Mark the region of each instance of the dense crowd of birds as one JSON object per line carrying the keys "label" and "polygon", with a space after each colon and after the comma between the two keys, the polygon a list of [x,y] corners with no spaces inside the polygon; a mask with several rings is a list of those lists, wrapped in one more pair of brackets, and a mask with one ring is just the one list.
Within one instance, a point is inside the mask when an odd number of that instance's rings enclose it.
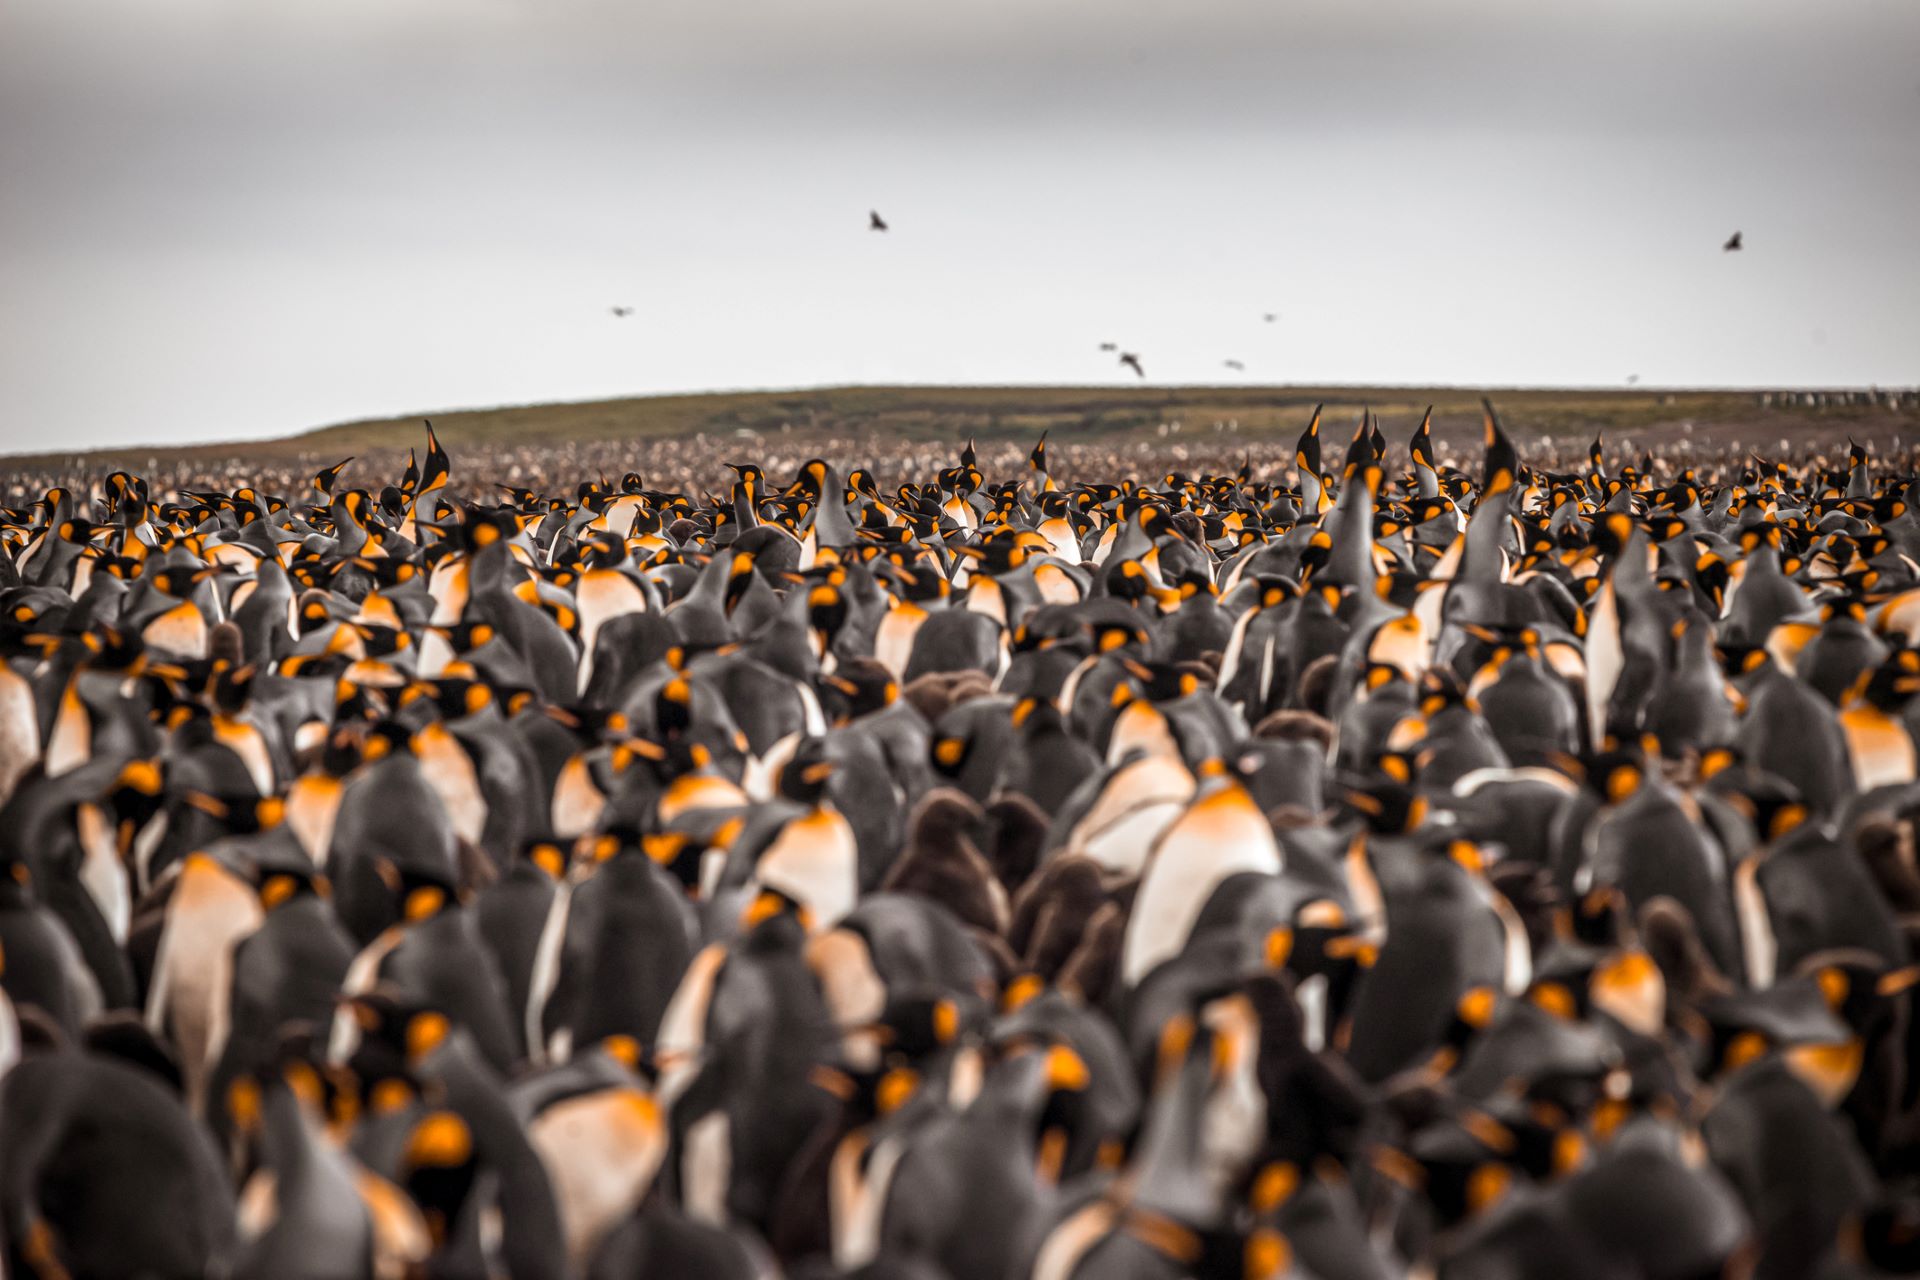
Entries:
{"label": "dense crowd of birds", "polygon": [[1342,457],[1310,425],[1284,466],[1055,477],[1044,445],[992,474],[970,444],[894,486],[830,460],[734,465],[730,493],[652,488],[641,475],[461,491],[437,440],[378,491],[341,486],[340,471],[205,489],[116,472],[0,506],[0,1225],[7,1276],[1171,1278],[1886,1276],[1920,1268],[1920,1052],[1915,728],[1920,725],[1920,491],[1861,451],[1802,462],[1521,458],[1489,408],[1473,474],[1438,459],[1425,423],[1401,456],[1364,414]]}

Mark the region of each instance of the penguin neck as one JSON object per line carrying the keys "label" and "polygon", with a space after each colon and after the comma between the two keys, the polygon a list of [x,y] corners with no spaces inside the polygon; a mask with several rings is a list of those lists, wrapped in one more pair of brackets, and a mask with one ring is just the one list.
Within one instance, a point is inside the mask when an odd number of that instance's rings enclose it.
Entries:
{"label": "penguin neck", "polygon": [[686,595],[678,602],[680,606],[709,607],[717,610],[723,608],[727,600],[731,555],[716,553],[710,557]]}
{"label": "penguin neck", "polygon": [[745,482],[737,482],[734,489],[732,506],[738,527],[741,531],[757,527],[761,524],[756,503],[750,495]]}
{"label": "penguin neck", "polygon": [[1325,524],[1333,543],[1327,565],[1315,579],[1355,588],[1365,588],[1374,581],[1373,546],[1374,494],[1359,472],[1349,480]]}
{"label": "penguin neck", "polygon": [[1713,657],[1710,645],[1710,634],[1704,627],[1692,626],[1683,634],[1677,647],[1676,671],[1682,674],[1695,676],[1707,674],[1718,674],[1718,667]]}
{"label": "penguin neck", "polygon": [[264,1163],[273,1169],[283,1188],[305,1177],[322,1158],[320,1131],[317,1119],[309,1114],[307,1107],[284,1081],[273,1080],[264,1087],[263,1126],[261,1138]]}
{"label": "penguin neck", "polygon": [[834,469],[829,465],[811,524],[811,530],[819,547],[837,548],[845,546],[853,542],[853,528],[843,499],[844,489]]}
{"label": "penguin neck", "polygon": [[468,590],[470,598],[503,595],[511,592],[506,579],[510,556],[505,540],[497,540],[471,553],[468,563]]}
{"label": "penguin neck", "polygon": [[427,1066],[446,1091],[448,1105],[471,1127],[479,1157],[498,1174],[503,1230],[500,1253],[511,1275],[564,1275],[564,1243],[555,1196],[541,1160],[528,1139],[508,1093],[468,1031],[458,1028],[446,1043],[436,1050]]}
{"label": "penguin neck", "polygon": [[1492,583],[1502,581],[1502,552],[1513,504],[1514,489],[1510,488],[1484,496],[1475,506],[1468,521],[1460,566],[1455,576],[1455,581]]}
{"label": "penguin neck", "polygon": [[1205,1113],[1210,1071],[1209,1056],[1191,1052],[1175,1071],[1165,1076],[1151,1103],[1139,1153],[1125,1180],[1129,1187],[1128,1201],[1153,1212],[1171,1216],[1194,1228],[1214,1225],[1220,1210],[1212,1180],[1207,1176],[1204,1147]]}
{"label": "penguin neck", "polygon": [[1322,508],[1323,487],[1315,466],[1309,463],[1300,466],[1300,483],[1302,507],[1303,511],[1317,514]]}
{"label": "penguin neck", "polygon": [[1626,604],[1630,614],[1635,605],[1648,606],[1657,591],[1649,565],[1650,544],[1645,532],[1636,527],[1624,546],[1613,558],[1609,572],[1616,598]]}

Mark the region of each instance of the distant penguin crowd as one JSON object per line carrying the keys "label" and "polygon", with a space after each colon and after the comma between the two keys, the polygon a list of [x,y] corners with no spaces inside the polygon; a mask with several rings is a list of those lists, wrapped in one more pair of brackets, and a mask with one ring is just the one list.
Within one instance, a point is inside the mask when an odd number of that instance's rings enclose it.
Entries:
{"label": "distant penguin crowd", "polygon": [[1920,486],[1869,456],[1611,460],[1600,441],[1570,470],[1528,467],[1488,405],[1480,458],[1443,462],[1425,422],[1403,452],[1364,413],[1342,454],[1313,417],[1287,469],[1056,476],[1043,439],[1011,474],[986,475],[972,443],[937,470],[889,479],[824,457],[776,475],[740,461],[725,492],[656,490],[638,473],[465,491],[434,432],[393,484],[349,489],[331,466],[293,492],[157,486],[119,470],[0,509],[0,1272],[9,1277],[614,1280],[1630,1280],[1855,1280],[1920,1272],[1920,877],[1915,740],[1920,721]]}

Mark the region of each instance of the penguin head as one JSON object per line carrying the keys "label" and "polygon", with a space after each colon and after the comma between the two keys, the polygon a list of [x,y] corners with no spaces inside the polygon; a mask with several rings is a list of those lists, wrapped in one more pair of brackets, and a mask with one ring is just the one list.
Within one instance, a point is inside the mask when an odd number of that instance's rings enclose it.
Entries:
{"label": "penguin head", "polygon": [[470,505],[464,509],[464,517],[457,526],[459,546],[469,553],[479,553],[504,544],[522,533],[525,518],[507,506],[487,507]]}
{"label": "penguin head", "polygon": [[1603,555],[1613,557],[1622,553],[1640,528],[1635,519],[1629,512],[1615,510],[1601,510],[1588,517],[1589,523],[1588,544]]}
{"label": "penguin head", "polygon": [[1106,593],[1113,598],[1135,604],[1157,596],[1162,589],[1155,584],[1146,567],[1139,559],[1129,558],[1107,568],[1102,579]]}
{"label": "penguin head", "polygon": [[482,713],[495,704],[493,690],[480,678],[474,669],[464,664],[450,664],[449,668],[433,680],[417,681],[403,688],[398,700],[401,708],[419,713],[429,708],[441,721],[454,722]]}
{"label": "penguin head", "polygon": [[1604,805],[1617,805],[1630,799],[1658,775],[1657,752],[1650,757],[1645,740],[1625,742],[1609,735],[1600,749],[1577,756],[1555,754],[1551,761],[1558,771],[1575,780]]}
{"label": "penguin head", "polygon": [[973,735],[959,731],[965,726],[951,727],[949,732],[936,735],[929,744],[930,762],[935,773],[944,778],[958,778],[969,760],[973,750]]}
{"label": "penguin head", "polygon": [[337,1140],[343,1140],[362,1111],[361,1082],[347,1066],[327,1062],[325,1041],[320,1029],[305,1021],[293,1021],[282,1027],[272,1057],[254,1076],[266,1088],[276,1084],[289,1090],[308,1114],[325,1125]]}
{"label": "penguin head", "polygon": [[832,724],[844,724],[889,706],[899,697],[900,688],[891,671],[872,658],[853,658],[839,663],[834,672],[820,677],[817,686],[823,710]]}
{"label": "penguin head", "polygon": [[30,903],[35,900],[33,872],[30,866],[13,848],[0,849],[0,905],[10,906]]}
{"label": "penguin head", "polygon": [[758,949],[798,948],[811,931],[812,914],[805,905],[793,897],[778,889],[763,887],[756,896],[742,911],[740,924],[749,944]]}
{"label": "penguin head", "polygon": [[1109,654],[1129,650],[1144,651],[1151,641],[1147,631],[1137,624],[1110,619],[1104,619],[1088,624],[1091,649],[1098,654]]}
{"label": "penguin head", "polygon": [[539,713],[571,732],[582,746],[608,745],[631,740],[632,726],[628,716],[618,709],[582,704],[546,705],[539,707]]}
{"label": "penguin head", "polygon": [[375,587],[384,592],[413,581],[421,569],[411,561],[391,555],[355,557],[349,562],[354,570],[370,579]]}
{"label": "penguin head", "polygon": [[1700,756],[1696,770],[1704,791],[1718,797],[1751,823],[1756,834],[1763,843],[1770,844],[1798,829],[1811,817],[1799,791],[1791,783],[1746,761],[1737,745],[1711,748]]}
{"label": "penguin head", "polygon": [[[1726,1077],[1775,1052],[1783,1052],[1789,1067],[1802,1076],[1830,1074],[1835,1059],[1859,1044],[1852,1028],[1834,1012],[1834,1005],[1845,1001],[1834,988],[1835,973],[1823,981],[1817,973],[1785,979],[1766,989],[1727,992],[1701,1000],[1695,1005],[1709,1028],[1708,1073]],[[1821,1093],[1819,1082],[1808,1080]],[[1839,1098],[1828,1097],[1829,1105]],[[1857,1071],[1857,1061],[1849,1069]]]}
{"label": "penguin head", "polygon": [[1415,692],[1413,684],[1405,670],[1395,663],[1371,661],[1366,664],[1355,687],[1354,694],[1356,701],[1363,701],[1379,696],[1399,696],[1411,700]]}
{"label": "penguin head", "polygon": [[194,597],[200,586],[214,576],[215,570],[206,564],[177,563],[154,566],[142,575],[142,580],[150,583],[161,593],[178,600],[188,600]]}
{"label": "penguin head", "polygon": [[850,605],[846,590],[846,572],[836,568],[822,581],[809,587],[805,596],[807,625],[812,630],[826,636],[829,644],[845,625],[850,615]]}
{"label": "penguin head", "polygon": [[505,495],[508,505],[521,510],[533,508],[540,501],[533,490],[523,487],[499,483],[494,486]]}
{"label": "penguin head", "polygon": [[189,811],[201,815],[220,831],[232,835],[249,835],[273,829],[284,821],[286,809],[284,801],[279,796],[250,794],[238,795],[218,795],[195,789],[188,789],[179,793],[182,817]]}
{"label": "penguin head", "polygon": [[362,733],[350,724],[335,728],[327,734],[323,744],[319,747],[316,762],[323,773],[337,779],[343,779],[362,762]]}
{"label": "penguin head", "polygon": [[256,892],[264,909],[270,912],[301,898],[328,898],[331,893],[331,884],[327,877],[316,869],[278,865],[258,871]]}
{"label": "penguin head", "polygon": [[1007,573],[1026,564],[1030,556],[1036,553],[1045,554],[1053,548],[1043,536],[1031,531],[1003,527],[989,533],[973,546],[959,549],[960,553],[974,561],[976,572],[994,575]]}
{"label": "penguin head", "polygon": [[[1122,1209],[1117,1229],[1138,1245],[1179,1269],[1178,1274],[1197,1280],[1281,1280],[1294,1273],[1294,1248],[1286,1235],[1269,1225],[1192,1226],[1175,1217],[1135,1205]],[[1285,1201],[1277,1198],[1273,1203],[1276,1209]]]}
{"label": "penguin head", "polygon": [[383,718],[373,721],[359,736],[359,750],[361,762],[368,764],[375,763],[393,756],[412,753],[412,730],[405,724],[395,719]]}
{"label": "penguin head", "polygon": [[130,851],[135,834],[157,815],[168,803],[166,758],[162,756],[149,759],[133,759],[123,767],[104,798],[115,820],[117,838],[123,857]]}
{"label": "penguin head", "polygon": [[495,628],[487,622],[474,618],[451,624],[435,624],[428,629],[443,637],[456,655],[466,655],[491,643],[498,636]]}
{"label": "penguin head", "polygon": [[431,866],[403,867],[384,857],[375,857],[373,865],[379,879],[391,897],[398,919],[410,923],[429,919],[459,902],[456,886],[443,869]]}
{"label": "penguin head", "polygon": [[[1001,1046],[1001,1060],[990,1076],[988,1086],[1034,1091],[1040,1102],[1033,1116],[1036,1176],[1043,1186],[1056,1186],[1064,1176],[1079,1172],[1093,1154],[1088,1144],[1074,1141],[1087,1136],[1091,1122],[1090,1108],[1092,1077],[1087,1061],[1066,1042],[1041,1043],[1019,1038]],[[1074,1159],[1076,1145],[1086,1148],[1078,1160]]]}
{"label": "penguin head", "polygon": [[[757,573],[754,555],[746,550],[734,550],[728,561],[722,604],[723,612],[730,617],[755,583]],[[745,541],[745,537],[735,543],[737,549]],[[784,536],[775,531],[773,536]]]}
{"label": "penguin head", "polygon": [[628,555],[627,543],[621,533],[611,530],[593,530],[580,544],[578,550],[578,565],[583,569],[614,569],[627,561]]}
{"label": "penguin head", "polygon": [[1435,1225],[1443,1230],[1488,1214],[1496,1208],[1517,1185],[1519,1177],[1511,1160],[1518,1152],[1518,1139],[1511,1128],[1481,1108],[1468,1106],[1428,1123],[1410,1137],[1407,1154],[1419,1168],[1417,1178],[1424,1202],[1433,1213]]}
{"label": "penguin head", "polygon": [[881,1016],[868,1028],[887,1056],[899,1055],[911,1064],[956,1045],[971,1027],[969,1006],[948,993],[920,992],[890,992]]}
{"label": "penguin head", "polygon": [[1191,695],[1199,691],[1202,683],[1195,671],[1185,664],[1143,661],[1127,657],[1122,664],[1129,678],[1129,687],[1134,694],[1154,702],[1166,702]]}
{"label": "penguin head", "polygon": [[353,1033],[349,1040],[348,1066],[364,1080],[395,1076],[411,1079],[423,1063],[446,1042],[455,1028],[445,1012],[384,983],[371,990],[341,999],[341,1014],[350,1021]]}
{"label": "penguin head", "polygon": [[820,804],[826,795],[828,784],[836,768],[828,756],[826,738],[808,738],[798,744],[792,756],[781,769],[778,790],[783,797],[811,807]]}
{"label": "penguin head", "polygon": [[1862,671],[1848,691],[1842,705],[1861,703],[1890,715],[1900,714],[1920,691],[1920,649],[1900,649],[1894,651],[1878,666]]}
{"label": "penguin head", "polygon": [[731,771],[731,763],[746,749],[743,741],[728,741],[717,731],[696,730],[669,737],[663,745],[636,738],[622,743],[615,749],[613,762],[623,773],[627,767],[642,767],[662,785],[691,775],[738,777],[737,769]]}
{"label": "penguin head", "polygon": [[1460,709],[1477,714],[1479,710],[1478,701],[1471,694],[1466,684],[1452,668],[1444,666],[1433,666],[1423,672],[1420,677],[1418,713],[1421,720],[1430,724],[1436,718],[1451,710]]}
{"label": "penguin head", "polygon": [[670,740],[685,736],[695,724],[694,692],[690,678],[676,670],[656,693],[654,699],[655,727],[661,736]]}
{"label": "penguin head", "polygon": [[566,880],[571,859],[567,848],[549,836],[536,836],[522,842],[517,854],[516,864],[528,866],[549,880],[556,882]]}
{"label": "penguin head", "polygon": [[1501,1154],[1517,1175],[1542,1185],[1566,1181],[1586,1168],[1591,1162],[1591,1143],[1584,1129],[1583,1116],[1590,1109],[1585,1106],[1570,1106],[1546,1097],[1512,1098],[1502,1096],[1488,1100],[1477,1110],[1503,1128],[1511,1141],[1511,1148],[1503,1152],[1498,1133],[1475,1121],[1495,1154]]}
{"label": "penguin head", "polygon": [[1634,936],[1635,926],[1630,905],[1624,892],[1614,885],[1604,884],[1591,889],[1571,904],[1566,923],[1571,936],[1588,945],[1604,949],[1625,945]]}
{"label": "penguin head", "polygon": [[1318,975],[1347,976],[1371,967],[1378,959],[1379,945],[1365,936],[1364,921],[1353,919],[1339,902],[1329,897],[1310,899],[1297,905],[1289,923],[1272,928],[1263,942],[1264,959],[1269,969],[1286,971],[1298,981]]}
{"label": "penguin head", "polygon": [[1349,788],[1343,798],[1345,807],[1361,818],[1367,829],[1377,834],[1401,834],[1419,830],[1428,815],[1429,803],[1414,787],[1413,762],[1401,753],[1389,752],[1376,757],[1374,773],[1362,785]]}
{"label": "penguin head", "polygon": [[130,676],[140,676],[149,665],[149,660],[139,637],[118,627],[107,625],[95,625],[82,634],[81,639],[86,651],[85,665],[92,671],[120,673]]}
{"label": "penguin head", "polygon": [[415,1120],[407,1136],[398,1167],[400,1185],[419,1207],[437,1249],[445,1247],[481,1173],[475,1137],[464,1116],[451,1109],[432,1109]]}
{"label": "penguin head", "polygon": [[1876,954],[1856,949],[1842,948],[1809,955],[1797,968],[1797,974],[1813,978],[1831,1011],[1865,1041],[1894,1026],[1902,1006],[1911,1003],[1909,994],[1920,982],[1920,967],[1912,964],[1891,968]]}

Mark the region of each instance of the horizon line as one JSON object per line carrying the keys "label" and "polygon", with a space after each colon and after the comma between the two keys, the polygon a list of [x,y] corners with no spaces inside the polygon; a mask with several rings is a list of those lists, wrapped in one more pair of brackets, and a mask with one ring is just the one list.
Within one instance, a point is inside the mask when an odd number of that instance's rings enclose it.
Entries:
{"label": "horizon line", "polygon": [[1432,392],[1484,394],[1557,392],[1571,394],[1631,396],[1673,394],[1732,395],[1886,392],[1920,395],[1920,383],[1634,383],[1599,383],[1361,382],[1224,383],[1215,381],[1121,382],[1098,381],[892,382],[881,381],[722,387],[644,392],[620,395],[501,402],[349,417],[266,436],[188,439],[158,444],[135,442],[98,444],[72,450],[10,450],[0,453],[4,459],[78,457],[146,450],[157,453],[288,444],[332,431],[391,423],[507,411],[745,395],[820,394],[860,391],[934,392],[1018,390],[1034,391],[1209,392],[1298,394],[1304,392]]}

